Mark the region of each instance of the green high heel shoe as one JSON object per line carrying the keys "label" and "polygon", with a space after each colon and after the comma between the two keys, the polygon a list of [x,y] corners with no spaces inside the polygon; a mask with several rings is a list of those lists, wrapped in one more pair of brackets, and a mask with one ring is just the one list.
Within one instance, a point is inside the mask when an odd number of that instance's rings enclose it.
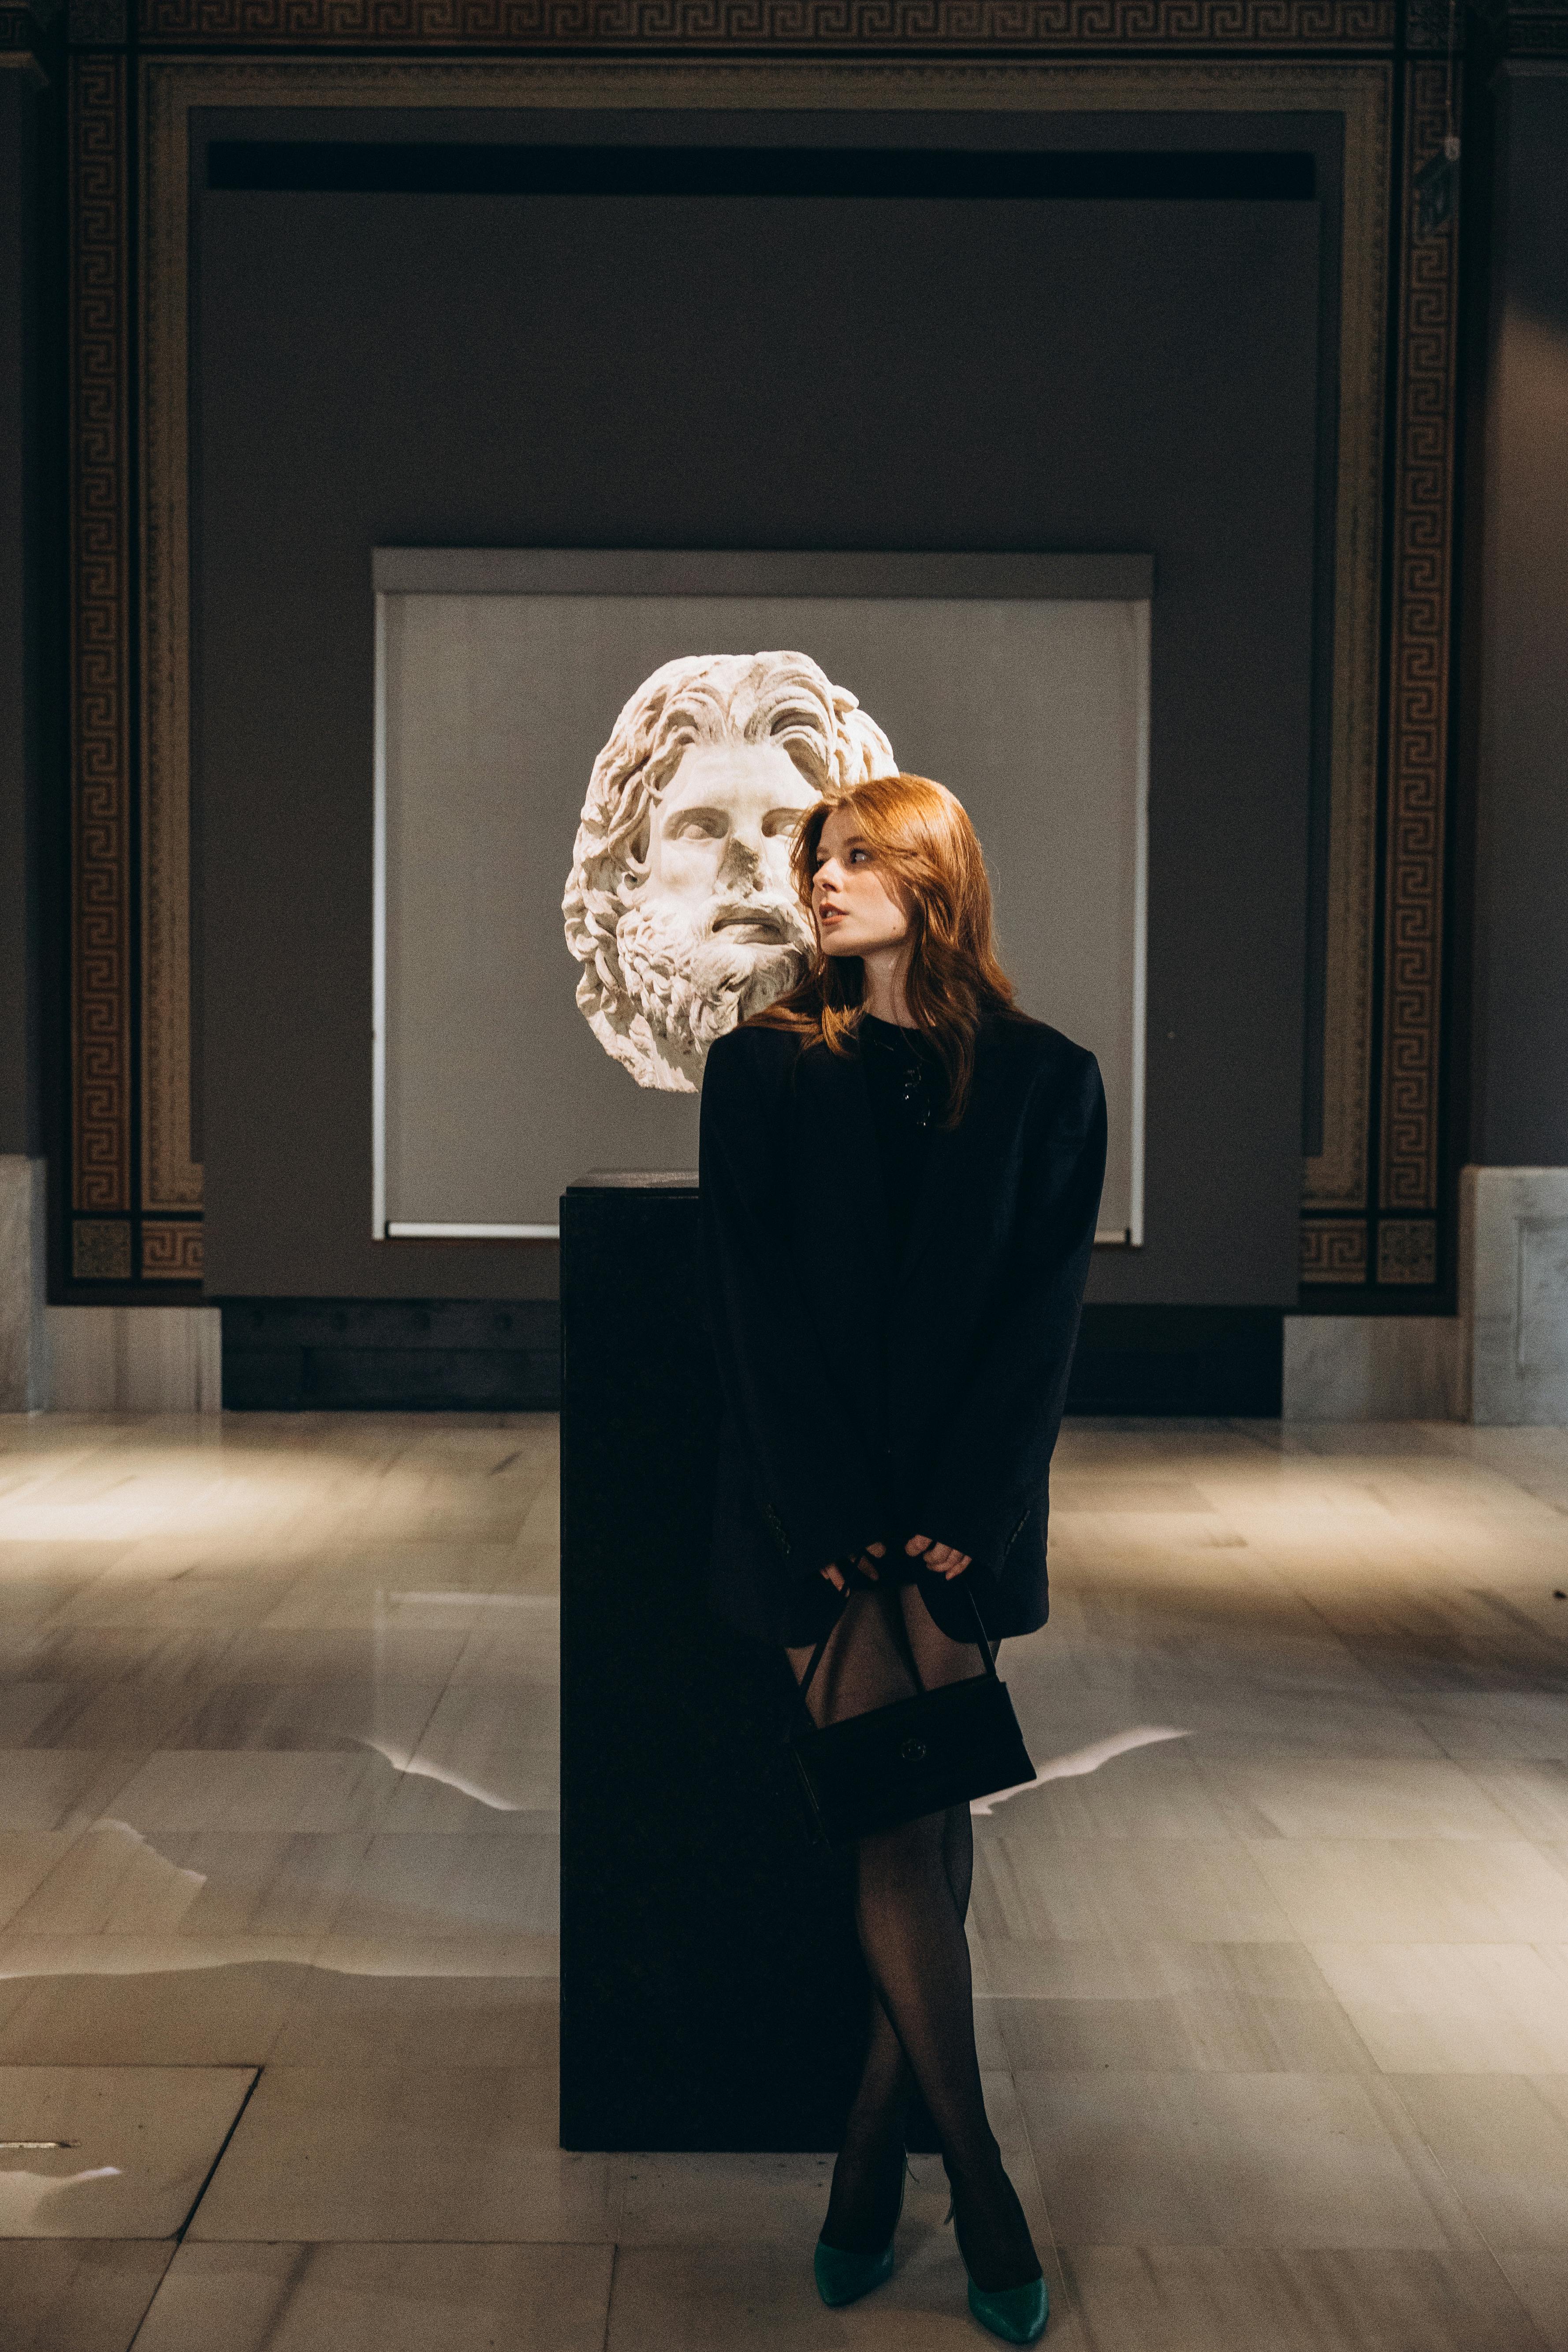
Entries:
{"label": "green high heel shoe", "polygon": [[1024,2346],[1035,2344],[1046,2329],[1049,2311],[1048,2291],[1043,2276],[1021,2285],[999,2290],[984,2290],[977,2285],[968,2269],[950,2202],[947,2221],[954,2224],[954,2234],[968,2282],[968,2304],[972,2314],[986,2330],[1006,2343]]}
{"label": "green high heel shoe", "polygon": [[900,2177],[900,2198],[893,2230],[884,2249],[870,2254],[834,2248],[819,2237],[814,2254],[814,2275],[820,2298],[830,2307],[839,2307],[854,2302],[887,2282],[894,2268],[894,2243],[902,2209],[908,2168],[906,2163]]}

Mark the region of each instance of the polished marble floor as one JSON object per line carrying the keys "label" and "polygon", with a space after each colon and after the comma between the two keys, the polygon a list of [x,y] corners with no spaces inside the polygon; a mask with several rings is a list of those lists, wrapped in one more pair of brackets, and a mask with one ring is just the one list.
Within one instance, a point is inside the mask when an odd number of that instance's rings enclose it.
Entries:
{"label": "polished marble floor", "polygon": [[[554,2143],[556,1444],[551,1418],[0,1421],[0,2352],[730,2352],[975,2346],[933,2161],[920,2161],[890,2287],[839,2315],[816,2302],[808,2264],[827,2179],[826,2158],[563,2156]],[[1051,1626],[1003,1655],[1041,1780],[978,1820],[973,1946],[987,2095],[1053,2281],[1050,2344],[1113,2352],[1568,2352],[1568,1433],[1196,1423],[1069,1424],[1058,1458]]]}

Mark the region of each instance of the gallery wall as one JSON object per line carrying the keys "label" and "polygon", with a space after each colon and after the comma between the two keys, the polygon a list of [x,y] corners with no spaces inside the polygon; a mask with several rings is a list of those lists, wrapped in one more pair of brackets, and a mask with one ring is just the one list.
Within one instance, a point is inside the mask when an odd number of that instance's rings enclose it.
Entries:
{"label": "gallery wall", "polygon": [[[324,118],[226,110],[200,126],[226,143],[221,189],[194,156],[194,803],[199,853],[201,1087],[208,1295],[304,1298],[548,1299],[557,1278],[551,1244],[432,1248],[370,1240],[372,549],[391,545],[1153,551],[1155,562],[1151,806],[1147,1246],[1099,1258],[1090,1295],[1106,1303],[1279,1307],[1297,1296],[1314,772],[1312,647],[1325,472],[1322,215],[1339,186],[1333,117],[1009,117],[1006,138],[1022,148],[1272,150],[1310,159],[1315,198],[906,197],[513,194],[409,192],[411,143],[646,142],[647,120],[408,115],[332,110],[331,142],[374,142],[405,160],[348,187],[247,186],[233,147],[325,133]],[[935,140],[929,119],[838,117],[656,121],[659,142],[910,147]]]}
{"label": "gallery wall", "polygon": [[1479,824],[1476,847],[1473,1091],[1468,1157],[1482,1165],[1556,1167],[1568,1163],[1568,937],[1563,880],[1568,866],[1568,64],[1538,61],[1502,69],[1494,90],[1495,179],[1492,198],[1490,312],[1483,375],[1484,426],[1478,436],[1479,556],[1476,668]]}

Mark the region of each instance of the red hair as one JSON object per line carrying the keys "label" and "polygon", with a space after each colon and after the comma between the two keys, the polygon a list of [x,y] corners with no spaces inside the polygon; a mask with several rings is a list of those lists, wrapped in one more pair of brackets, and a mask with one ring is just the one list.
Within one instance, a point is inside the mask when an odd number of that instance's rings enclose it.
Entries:
{"label": "red hair", "polygon": [[[819,839],[829,814],[846,810],[909,905],[910,956],[903,988],[915,1024],[929,1034],[944,1070],[948,1100],[942,1125],[952,1129],[963,1117],[973,1078],[975,1034],[986,1016],[1025,1020],[995,951],[991,889],[980,843],[963,806],[947,788],[932,780],[902,772],[869,779],[813,804],[805,814],[791,848],[791,868],[796,892],[809,916]],[[845,1057],[864,1013],[864,965],[858,956],[830,957],[823,950],[813,915],[814,948],[807,973],[795,986],[749,1019],[746,1025],[779,1027]]]}

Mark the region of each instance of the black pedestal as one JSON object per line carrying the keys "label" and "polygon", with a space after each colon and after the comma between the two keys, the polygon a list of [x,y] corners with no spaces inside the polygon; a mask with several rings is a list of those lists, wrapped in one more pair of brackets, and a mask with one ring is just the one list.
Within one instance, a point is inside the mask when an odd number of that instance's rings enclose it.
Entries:
{"label": "black pedestal", "polygon": [[563,1401],[562,1404],[563,1768],[561,2140],[572,2149],[798,2150],[836,2148],[864,2044],[869,1999],[842,1861],[820,1856],[805,1842],[773,1773],[790,1693],[783,1657],[741,1640],[711,1614],[704,1594],[717,1389],[699,1299],[699,1208],[694,1178],[595,1175],[570,1187],[562,1202]]}

